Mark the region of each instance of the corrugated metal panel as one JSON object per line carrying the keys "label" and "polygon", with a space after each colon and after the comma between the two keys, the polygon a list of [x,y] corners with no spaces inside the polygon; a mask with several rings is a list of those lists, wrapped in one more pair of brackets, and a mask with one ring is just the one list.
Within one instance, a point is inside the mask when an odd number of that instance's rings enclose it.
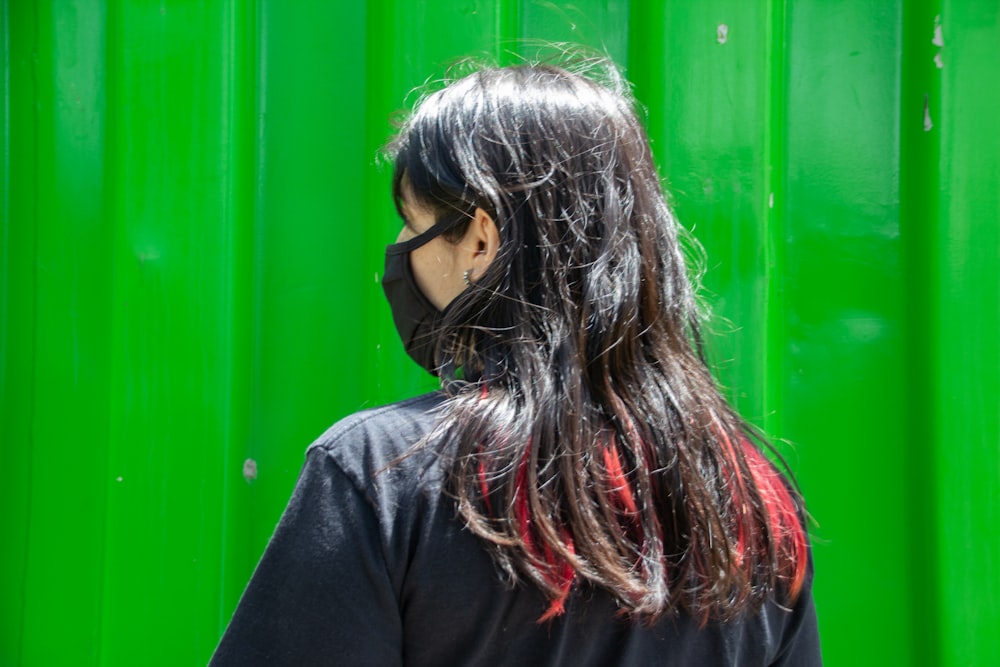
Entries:
{"label": "corrugated metal panel", "polygon": [[374,157],[407,93],[461,54],[532,54],[534,40],[603,45],[626,69],[646,107],[653,146],[681,216],[707,249],[706,295],[716,314],[714,350],[723,380],[746,415],[783,439],[816,517],[817,597],[829,664],[988,664],[1000,646],[1000,351],[1000,91],[1000,2],[767,2],[487,1],[330,3],[51,2],[29,0],[3,5],[3,231],[0,251],[0,441],[6,480],[0,487],[5,541],[0,553],[0,664],[194,664],[206,661],[292,488],[305,445],[333,420],[362,407],[412,394],[431,385],[400,351],[378,284],[382,248],[398,226]]}
{"label": "corrugated metal panel", "polygon": [[[931,118],[923,118],[924,134],[917,131],[920,88],[912,86],[903,107],[908,113],[912,155],[903,155],[916,206],[908,212],[913,234],[923,242],[923,252],[913,277],[926,269],[927,305],[919,299],[911,302],[911,317],[924,313],[925,344],[909,362],[924,366],[927,411],[920,422],[928,428],[918,436],[931,440],[932,497],[923,501],[932,508],[937,574],[935,585],[938,616],[927,631],[941,628],[936,638],[949,664],[989,664],[1000,651],[1000,539],[1000,306],[1000,85],[1000,2],[961,2],[956,0],[928,8],[920,17],[919,33],[924,39],[911,77],[927,91]],[[926,40],[933,21],[933,38]]]}

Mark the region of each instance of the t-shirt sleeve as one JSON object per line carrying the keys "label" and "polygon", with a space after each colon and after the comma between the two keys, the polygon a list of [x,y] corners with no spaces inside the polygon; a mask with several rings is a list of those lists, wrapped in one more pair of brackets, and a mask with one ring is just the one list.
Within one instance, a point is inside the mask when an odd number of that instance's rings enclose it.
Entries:
{"label": "t-shirt sleeve", "polygon": [[402,629],[396,596],[386,567],[376,513],[365,493],[357,488],[324,448],[311,449],[292,497],[209,665],[326,665],[389,666],[402,664]]}
{"label": "t-shirt sleeve", "polygon": [[775,667],[821,667],[822,663],[821,648],[816,611],[812,593],[812,559],[810,553],[809,575],[792,612],[792,617],[784,634],[783,646],[775,661],[770,664]]}

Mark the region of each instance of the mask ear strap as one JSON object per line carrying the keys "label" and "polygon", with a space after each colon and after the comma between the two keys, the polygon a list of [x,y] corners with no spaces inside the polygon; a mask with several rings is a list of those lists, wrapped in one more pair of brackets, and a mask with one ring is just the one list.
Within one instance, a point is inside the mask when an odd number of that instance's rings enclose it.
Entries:
{"label": "mask ear strap", "polygon": [[406,241],[386,246],[386,254],[400,254],[407,253],[422,246],[446,232],[456,227],[463,221],[468,220],[468,216],[464,215],[459,215],[452,219],[437,223],[428,229],[414,237]]}

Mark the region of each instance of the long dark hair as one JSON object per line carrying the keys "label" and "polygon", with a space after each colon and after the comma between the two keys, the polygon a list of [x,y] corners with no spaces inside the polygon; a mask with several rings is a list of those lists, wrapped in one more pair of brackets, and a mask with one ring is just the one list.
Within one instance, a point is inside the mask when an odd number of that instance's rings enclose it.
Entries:
{"label": "long dark hair", "polygon": [[757,433],[738,416],[719,392],[701,350],[698,309],[678,237],[678,226],[668,206],[625,81],[609,62],[589,63],[587,76],[548,64],[481,69],[424,98],[389,148],[395,160],[394,195],[436,212],[439,225],[482,208],[494,218],[501,238],[498,253],[483,275],[446,308],[437,331],[437,352],[449,394],[438,426],[427,441],[455,447],[448,486],[469,529],[484,540],[500,565],[515,579],[523,576],[542,589],[551,602],[542,620],[558,615],[575,581],[609,590],[624,610],[651,620],[682,609],[702,619],[732,619],[775,595],[792,601],[803,583],[807,557],[799,496],[762,454]]}

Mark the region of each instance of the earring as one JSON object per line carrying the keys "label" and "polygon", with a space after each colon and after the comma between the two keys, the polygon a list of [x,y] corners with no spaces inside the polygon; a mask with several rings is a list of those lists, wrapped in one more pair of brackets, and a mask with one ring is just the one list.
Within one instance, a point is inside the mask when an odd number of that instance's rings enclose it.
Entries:
{"label": "earring", "polygon": [[471,287],[472,284],[470,278],[470,271],[472,270],[466,270],[463,275],[464,280],[465,284],[467,287]]}

